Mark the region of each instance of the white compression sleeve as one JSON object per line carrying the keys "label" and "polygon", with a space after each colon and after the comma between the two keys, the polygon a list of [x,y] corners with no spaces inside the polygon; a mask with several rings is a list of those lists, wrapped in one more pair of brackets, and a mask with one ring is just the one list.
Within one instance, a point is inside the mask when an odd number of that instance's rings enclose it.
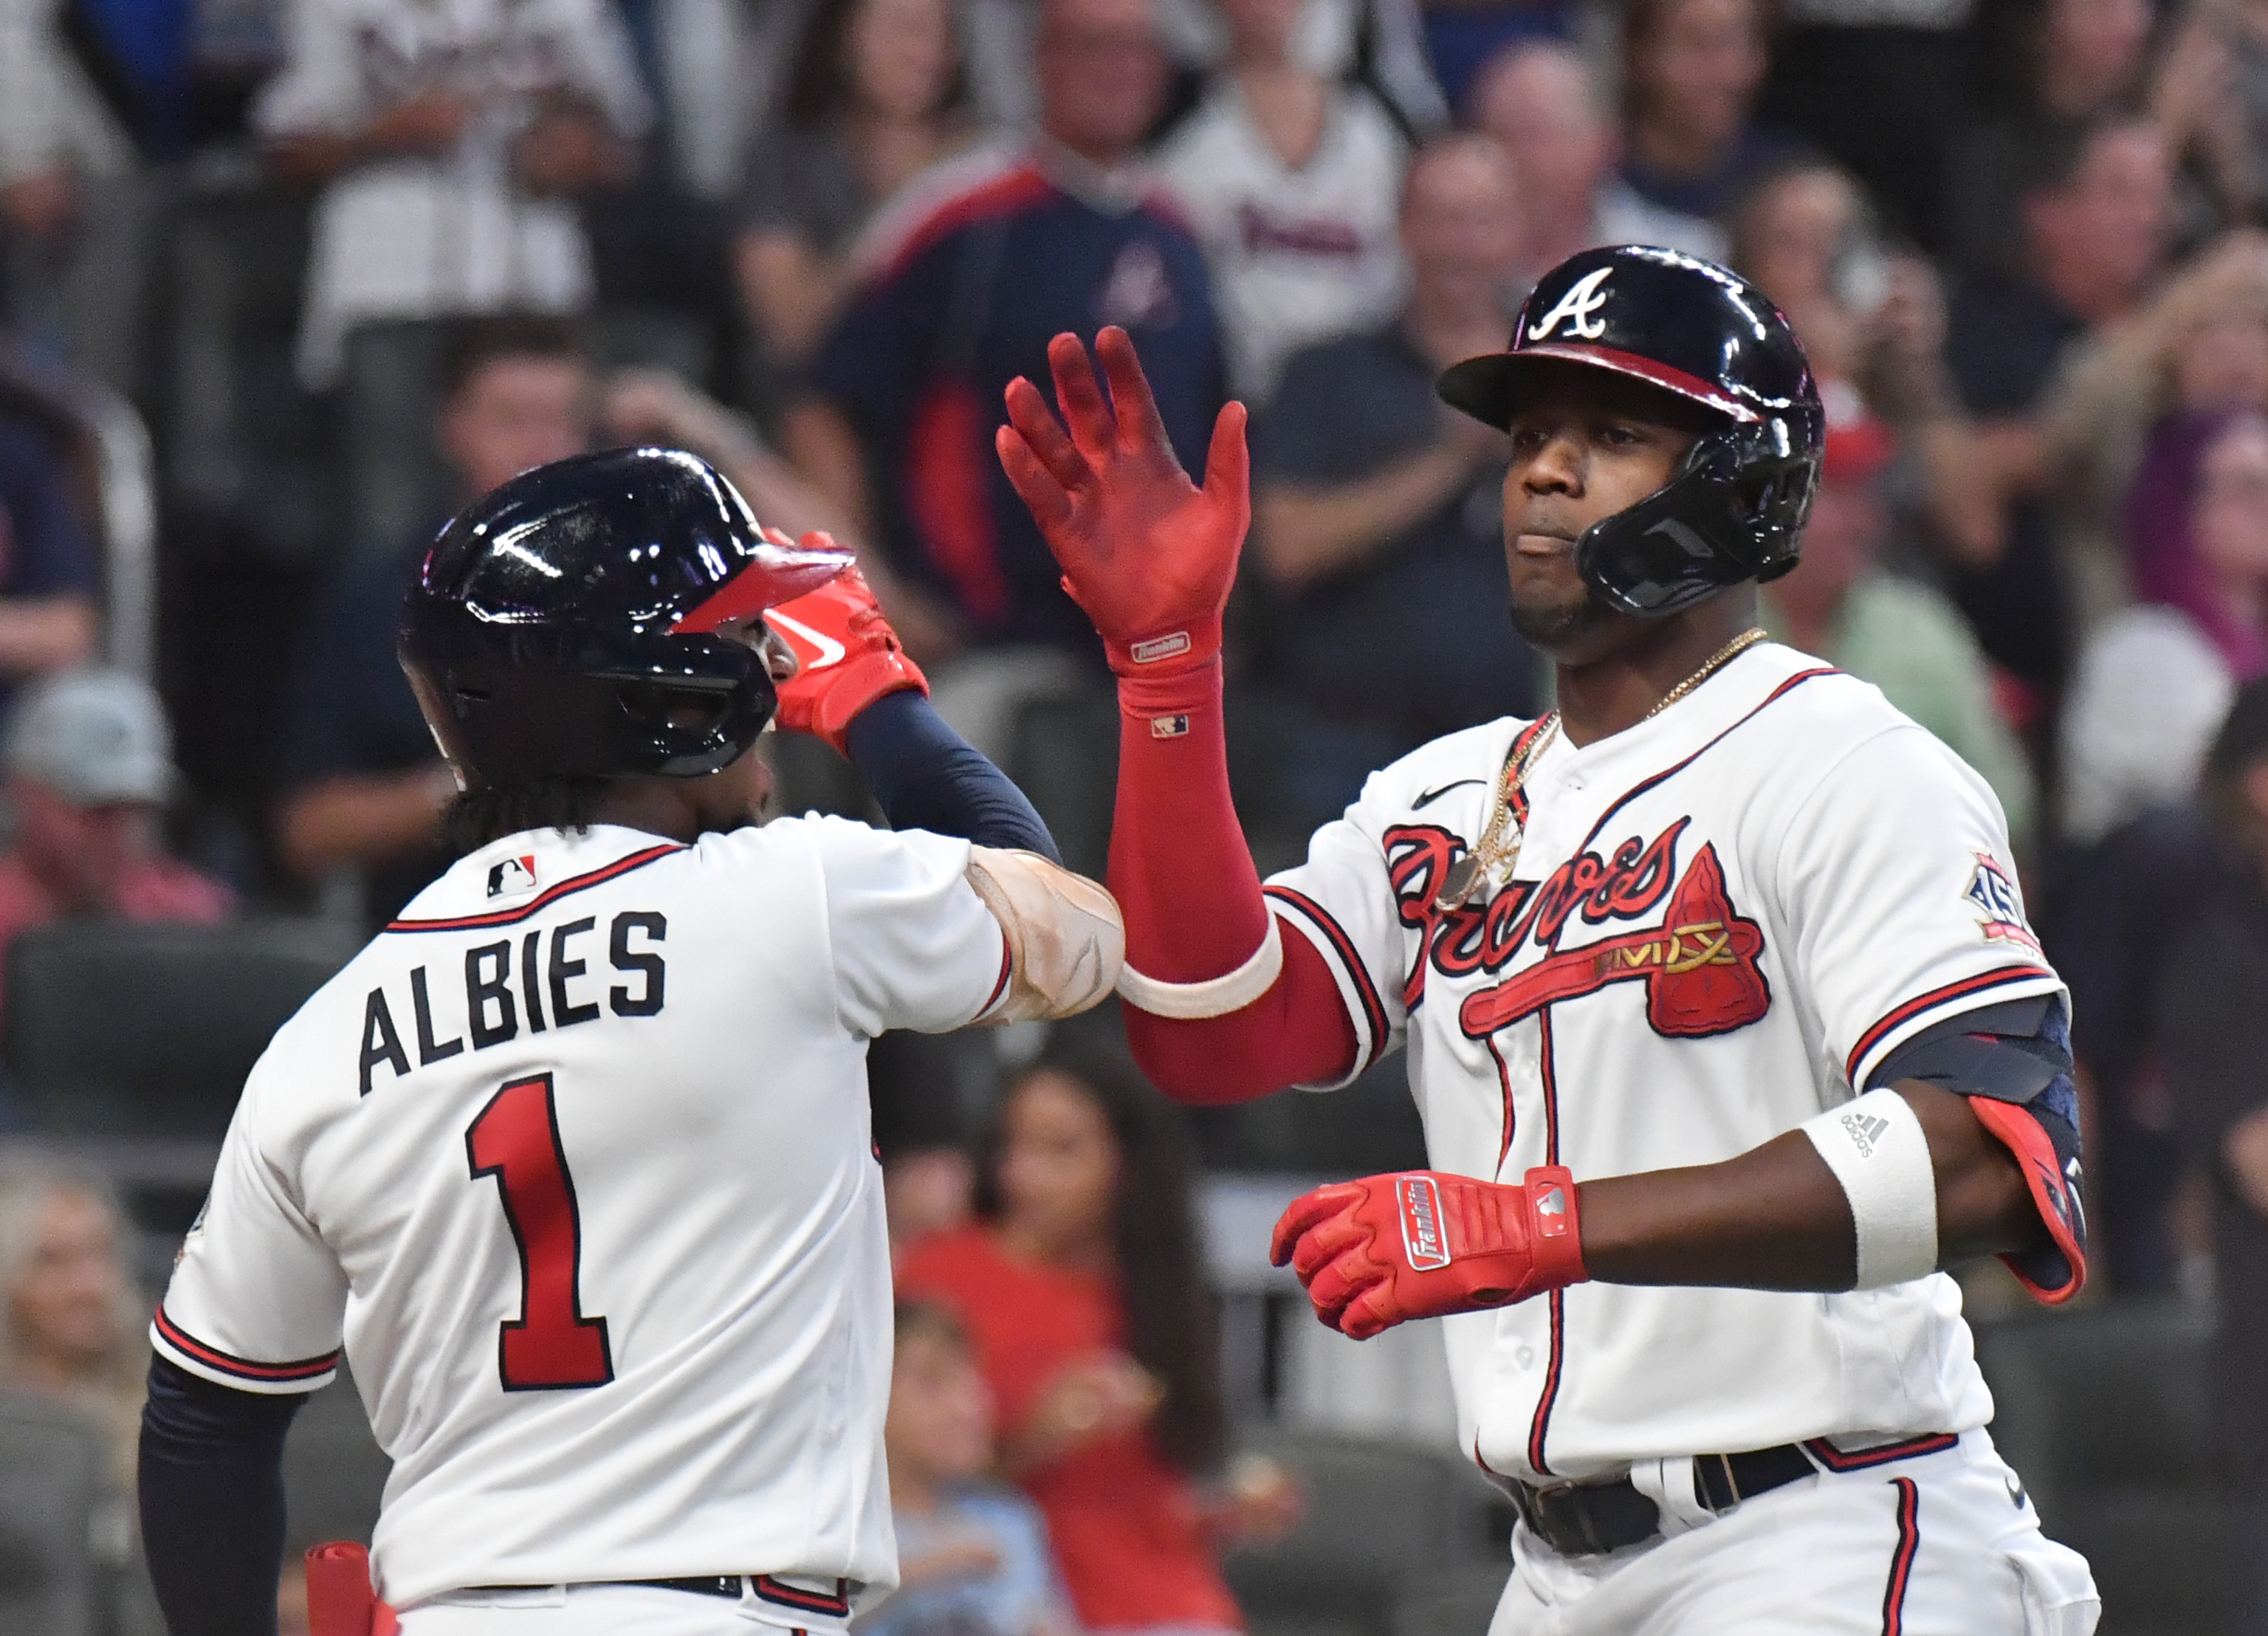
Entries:
{"label": "white compression sleeve", "polygon": [[1845,1105],[1822,1113],[1800,1127],[1836,1176],[1849,1201],[1856,1232],[1856,1290],[1875,1288],[1925,1276],[1937,1268],[1936,1180],[1924,1134],[1911,1106],[1893,1089],[1874,1089]]}

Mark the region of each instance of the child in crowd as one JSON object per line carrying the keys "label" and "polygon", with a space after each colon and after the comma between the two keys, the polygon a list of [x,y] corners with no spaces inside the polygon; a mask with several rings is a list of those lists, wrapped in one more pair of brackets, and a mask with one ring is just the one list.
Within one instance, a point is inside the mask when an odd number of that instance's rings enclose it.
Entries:
{"label": "child in crowd", "polygon": [[993,1459],[991,1401],[959,1323],[941,1308],[902,1302],[896,1308],[895,1364],[884,1440],[901,1562],[901,1589],[855,1626],[859,1636],[1075,1636],[1040,1514],[1020,1496],[982,1481]]}

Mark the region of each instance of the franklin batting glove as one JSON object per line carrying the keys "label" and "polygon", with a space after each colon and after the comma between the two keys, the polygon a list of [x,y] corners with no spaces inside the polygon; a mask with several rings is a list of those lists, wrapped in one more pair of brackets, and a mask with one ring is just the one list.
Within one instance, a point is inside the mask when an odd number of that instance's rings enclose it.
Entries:
{"label": "franklin batting glove", "polygon": [[1292,1203],[1276,1226],[1270,1255],[1274,1264],[1293,1266],[1322,1322],[1354,1339],[1366,1339],[1403,1321],[1503,1307],[1584,1280],[1574,1180],[1565,1167],[1538,1167],[1514,1186],[1432,1171],[1396,1172],[1319,1188]]}

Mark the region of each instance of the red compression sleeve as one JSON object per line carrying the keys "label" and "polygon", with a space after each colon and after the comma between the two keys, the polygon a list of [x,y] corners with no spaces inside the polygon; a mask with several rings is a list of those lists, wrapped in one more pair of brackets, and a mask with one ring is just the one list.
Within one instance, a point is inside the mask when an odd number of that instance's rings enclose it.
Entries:
{"label": "red compression sleeve", "polygon": [[[1108,881],[1125,915],[1127,964],[1144,976],[1170,983],[1205,982],[1241,967],[1263,944],[1270,916],[1232,800],[1226,770],[1221,667],[1219,660],[1167,677],[1127,677],[1120,682],[1121,751]],[[1330,969],[1305,936],[1285,930],[1282,973],[1262,998],[1232,1014],[1197,1021],[1168,1020],[1124,1006],[1130,1043],[1145,1072],[1166,1092],[1188,1103],[1219,1103],[1249,1099],[1294,1084],[1328,1082],[1344,1076],[1356,1059],[1356,1034]]]}

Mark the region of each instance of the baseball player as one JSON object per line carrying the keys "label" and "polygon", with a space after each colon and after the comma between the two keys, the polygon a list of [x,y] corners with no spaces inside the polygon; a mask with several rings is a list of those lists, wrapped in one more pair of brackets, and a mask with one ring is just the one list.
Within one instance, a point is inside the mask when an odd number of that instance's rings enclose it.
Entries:
{"label": "baseball player", "polygon": [[1992,1410],[1945,1264],[1999,1251],[2041,1300],[2067,1299],[2085,1275],[2065,991],[2026,924],[2001,814],[1984,785],[1870,687],[1761,637],[1752,587],[1793,565],[1823,436],[1819,396],[1789,325],[1756,289],[1715,265],[1664,250],[1617,247],[1575,255],[1535,286],[1505,351],[1453,366],[1440,395],[1510,435],[1504,526],[1514,628],[1557,660],[1557,711],[1452,733],[1379,773],[1299,866],[1261,886],[1238,831],[1223,762],[1219,621],[1248,516],[1241,409],[1223,412],[1201,490],[1173,462],[1123,337],[1101,332],[1108,403],[1075,337],[1058,337],[1050,357],[1067,431],[1027,381],[1012,386],[999,453],[1100,631],[1121,681],[1121,769],[1108,878],[1126,912],[1129,1027],[1149,1072],[1192,1102],[1339,1085],[1403,1045],[1433,1169],[1329,1185],[1293,1203],[1274,1235],[1325,1323],[1358,1339],[1415,1318],[1442,1317],[1464,1453],[1506,1487],[1521,1515],[1496,1636],[1764,1632],[2084,1636],[2098,1607],[2084,1562],[2050,1541],[1984,1429]]}
{"label": "baseball player", "polygon": [[[881,1443],[893,1323],[880,1180],[869,1138],[863,1062],[873,1035],[1071,1013],[1108,993],[1120,958],[1116,910],[1105,892],[1036,855],[1049,844],[1029,806],[929,712],[918,676],[838,551],[785,549],[714,470],[690,456],[643,449],[576,458],[526,474],[460,515],[430,551],[405,609],[401,655],[438,741],[467,790],[452,815],[467,852],[282,1028],[246,1085],[204,1208],[157,1314],[142,1472],[150,1564],[175,1636],[273,1632],[281,1510],[277,1456],[291,1410],[349,1355],[376,1436],[394,1461],[373,1549],[376,1588],[409,1634],[834,1631],[897,1577]],[[868,770],[888,809],[961,815],[968,839],[812,817],[753,827],[768,776],[750,748],[777,709],[785,725],[828,735]]]}

